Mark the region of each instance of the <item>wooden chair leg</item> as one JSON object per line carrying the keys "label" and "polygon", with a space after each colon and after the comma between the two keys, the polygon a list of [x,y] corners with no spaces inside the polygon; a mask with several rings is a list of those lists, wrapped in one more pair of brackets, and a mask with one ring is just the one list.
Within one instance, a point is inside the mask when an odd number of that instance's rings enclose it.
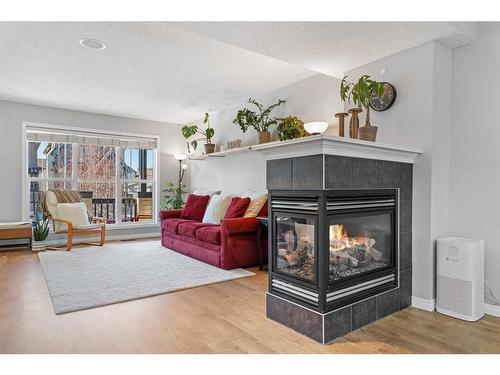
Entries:
{"label": "wooden chair leg", "polygon": [[71,230],[68,231],[67,240],[67,249],[65,250],[70,251],[72,249],[72,245],[73,245],[72,241],[73,235],[73,231]]}
{"label": "wooden chair leg", "polygon": [[100,239],[99,246],[103,246],[105,241],[105,227],[103,227],[101,228]]}

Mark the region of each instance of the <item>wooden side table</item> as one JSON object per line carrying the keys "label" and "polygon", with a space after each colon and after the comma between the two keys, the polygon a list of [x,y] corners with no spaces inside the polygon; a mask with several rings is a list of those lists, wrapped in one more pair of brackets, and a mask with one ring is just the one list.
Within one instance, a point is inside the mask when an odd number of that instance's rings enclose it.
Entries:
{"label": "wooden side table", "polygon": [[22,223],[0,223],[0,241],[7,240],[28,239],[27,245],[31,251],[32,239],[32,228],[31,223],[26,222],[26,223],[20,222]]}
{"label": "wooden side table", "polygon": [[257,246],[259,254],[259,261],[260,263],[259,270],[263,269],[264,260],[263,262],[263,253],[261,239],[262,241],[262,233],[265,233],[267,236],[268,228],[268,217],[257,217],[258,222],[257,235]]}

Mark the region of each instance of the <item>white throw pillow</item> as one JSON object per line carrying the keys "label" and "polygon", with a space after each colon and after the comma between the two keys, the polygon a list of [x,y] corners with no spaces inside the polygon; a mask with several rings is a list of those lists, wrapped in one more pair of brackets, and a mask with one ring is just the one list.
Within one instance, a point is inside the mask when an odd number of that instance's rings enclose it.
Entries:
{"label": "white throw pillow", "polygon": [[206,209],[204,216],[202,220],[203,223],[220,224],[220,223],[224,217],[225,213],[231,202],[231,196],[213,195]]}
{"label": "white throw pillow", "polygon": [[[61,203],[57,204],[57,215],[55,215],[56,220],[57,219],[63,220],[71,222],[73,226],[77,226],[88,225],[89,223],[86,206],[82,201],[77,203]],[[67,229],[65,224],[60,223],[56,222],[55,229],[56,233]]]}

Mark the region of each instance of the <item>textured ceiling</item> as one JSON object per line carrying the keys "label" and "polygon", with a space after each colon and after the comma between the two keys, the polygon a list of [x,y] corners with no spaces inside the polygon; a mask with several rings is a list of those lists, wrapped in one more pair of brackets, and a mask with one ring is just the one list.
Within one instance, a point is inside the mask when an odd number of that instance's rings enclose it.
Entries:
{"label": "textured ceiling", "polygon": [[[320,72],[340,78],[346,70],[431,40],[441,40],[451,46],[469,41],[471,27],[441,22],[433,23],[344,23],[340,22],[318,23],[222,23],[66,22],[16,23],[0,22],[0,99],[93,112],[178,123],[183,123],[200,118],[205,111],[219,110],[239,103],[251,96],[259,96]],[[106,48],[100,51],[87,50],[78,44],[81,38],[94,38],[105,42]]]}
{"label": "textured ceiling", "polygon": [[472,41],[475,35],[475,23],[423,22],[181,22],[176,26],[223,42],[282,60],[324,74],[342,78],[344,72],[351,69],[432,40],[438,40],[452,48]]}
{"label": "textured ceiling", "polygon": [[[276,59],[222,43],[160,23],[45,23],[0,23],[0,99],[11,100],[78,110],[177,123],[183,123],[200,118],[205,111],[225,108],[243,101],[252,96],[259,96],[314,74],[310,71]],[[105,50],[95,51],[84,48],[78,44],[81,38],[95,38],[107,44]]]}

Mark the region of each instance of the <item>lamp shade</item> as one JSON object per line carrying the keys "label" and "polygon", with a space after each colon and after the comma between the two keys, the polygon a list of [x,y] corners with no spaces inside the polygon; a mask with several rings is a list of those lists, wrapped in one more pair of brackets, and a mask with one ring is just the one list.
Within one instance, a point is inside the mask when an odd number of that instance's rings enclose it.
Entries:
{"label": "lamp shade", "polygon": [[315,135],[323,133],[328,127],[328,123],[326,122],[310,122],[303,125],[306,131],[310,134]]}
{"label": "lamp shade", "polygon": [[187,157],[187,155],[183,154],[175,154],[173,155],[176,160],[181,161],[186,159]]}

